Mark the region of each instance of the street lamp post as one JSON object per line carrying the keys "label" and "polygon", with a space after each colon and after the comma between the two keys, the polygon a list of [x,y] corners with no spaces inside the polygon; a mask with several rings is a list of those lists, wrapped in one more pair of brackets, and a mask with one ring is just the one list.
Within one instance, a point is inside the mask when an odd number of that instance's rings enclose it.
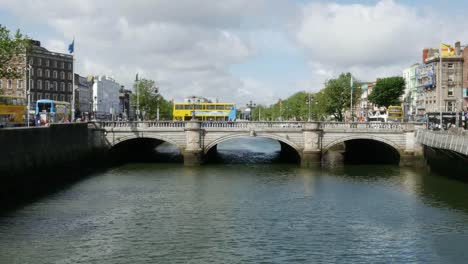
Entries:
{"label": "street lamp post", "polygon": [[256,106],[256,104],[251,101],[253,100],[250,100],[250,101],[246,106],[250,108],[250,114],[249,116],[251,122],[252,120],[253,110]]}
{"label": "street lamp post", "polygon": [[28,65],[27,70],[28,68],[28,74],[27,91],[27,127],[31,126],[30,125],[30,106],[31,100],[30,96],[31,82],[31,75],[32,65]]}

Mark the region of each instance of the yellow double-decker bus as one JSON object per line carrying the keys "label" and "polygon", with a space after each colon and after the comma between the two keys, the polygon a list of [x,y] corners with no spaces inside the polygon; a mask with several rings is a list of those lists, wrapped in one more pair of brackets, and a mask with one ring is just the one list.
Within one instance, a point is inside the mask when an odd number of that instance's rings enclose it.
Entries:
{"label": "yellow double-decker bus", "polygon": [[26,103],[26,98],[22,97],[0,95],[0,127],[7,127],[24,126],[25,124],[26,108],[27,110]]}
{"label": "yellow double-decker bus", "polygon": [[390,122],[403,122],[404,117],[403,114],[403,110],[401,106],[389,106],[387,112],[387,121]]}
{"label": "yellow double-decker bus", "polygon": [[236,107],[234,103],[213,103],[207,100],[200,100],[192,101],[186,100],[186,102],[180,103],[174,103],[173,110],[173,121],[186,121],[191,120],[194,115],[197,120],[204,121],[236,121]]}

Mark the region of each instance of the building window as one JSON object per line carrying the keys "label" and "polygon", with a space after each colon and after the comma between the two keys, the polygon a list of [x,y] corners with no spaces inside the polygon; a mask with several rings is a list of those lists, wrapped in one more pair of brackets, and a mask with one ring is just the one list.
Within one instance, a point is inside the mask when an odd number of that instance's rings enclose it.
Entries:
{"label": "building window", "polygon": [[35,94],[36,93],[32,92],[30,94],[30,98],[33,102],[34,100]]}
{"label": "building window", "polygon": [[53,63],[53,67],[56,68],[57,68],[57,61],[54,60]]}
{"label": "building window", "polygon": [[17,80],[17,88],[19,89],[23,88],[23,80]]}
{"label": "building window", "polygon": [[63,62],[61,62],[61,68],[64,69],[65,67],[65,63]]}
{"label": "building window", "polygon": [[61,94],[63,95],[60,95],[60,101],[65,101],[65,95]]}
{"label": "building window", "polygon": [[50,65],[50,61],[47,59],[45,62],[46,67],[49,67]]}
{"label": "building window", "polygon": [[49,93],[45,93],[45,99],[50,99],[50,94]]}
{"label": "building window", "polygon": [[58,97],[57,94],[53,94],[53,100],[56,101],[57,101]]}
{"label": "building window", "polygon": [[45,71],[45,76],[46,78],[50,78],[50,72],[47,68]]}
{"label": "building window", "polygon": [[69,72],[68,75],[68,79],[71,80],[72,80],[72,73]]}
{"label": "building window", "polygon": [[43,59],[39,58],[37,60],[38,63],[37,63],[40,67],[42,64],[42,60]]}
{"label": "building window", "polygon": [[42,81],[41,80],[37,80],[37,90],[42,90]]}
{"label": "building window", "polygon": [[65,83],[63,82],[60,83],[60,88],[62,92],[65,92]]}
{"label": "building window", "polygon": [[38,77],[42,77],[42,71],[39,67],[37,70],[37,75]]}
{"label": "building window", "polygon": [[49,81],[46,80],[45,83],[45,90],[49,90],[50,88],[49,83],[50,85]]}
{"label": "building window", "polygon": [[60,77],[62,80],[65,79],[65,73],[63,71],[60,73]]}
{"label": "building window", "polygon": [[12,89],[12,80],[8,80],[7,83],[7,87],[8,89]]}
{"label": "building window", "polygon": [[448,90],[448,94],[447,92],[448,96],[453,96],[454,94],[454,88],[453,87],[449,87]]}
{"label": "building window", "polygon": [[450,74],[449,76],[448,74],[448,81],[449,83],[454,81],[454,74]]}
{"label": "building window", "polygon": [[19,67],[17,68],[17,72],[19,75],[23,74],[23,71],[21,67]]}
{"label": "building window", "polygon": [[72,83],[68,83],[68,92],[72,92]]}
{"label": "building window", "polygon": [[30,72],[31,72],[31,76],[34,76],[34,71],[31,67]]}
{"label": "building window", "polygon": [[454,64],[452,63],[448,63],[448,68],[450,69],[454,69]]}
{"label": "building window", "polygon": [[29,59],[29,64],[32,65],[33,65],[34,59],[35,58],[31,57]]}
{"label": "building window", "polygon": [[58,91],[58,85],[57,81],[54,81],[53,84],[54,91]]}
{"label": "building window", "polygon": [[67,101],[71,103],[71,98],[72,96],[71,95],[67,95]]}
{"label": "building window", "polygon": [[455,102],[453,101],[448,101],[447,104],[447,111],[451,111],[449,112],[455,111]]}
{"label": "building window", "polygon": [[29,80],[30,87],[28,88],[33,89],[34,89],[34,80],[30,79],[32,80]]}
{"label": "building window", "polygon": [[57,71],[53,71],[53,78],[58,78],[58,72]]}

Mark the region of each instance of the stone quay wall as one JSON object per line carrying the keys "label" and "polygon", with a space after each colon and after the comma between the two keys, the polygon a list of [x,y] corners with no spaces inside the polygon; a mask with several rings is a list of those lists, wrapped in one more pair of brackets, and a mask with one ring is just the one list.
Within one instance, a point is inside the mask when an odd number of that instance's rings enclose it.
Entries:
{"label": "stone quay wall", "polygon": [[81,169],[87,170],[105,157],[106,150],[101,131],[85,123],[72,123],[70,124],[53,124],[48,127],[14,128],[8,129],[0,129],[0,201],[9,200],[15,200],[21,196],[34,192],[48,184],[53,184],[69,180],[73,177],[79,177],[78,173]]}

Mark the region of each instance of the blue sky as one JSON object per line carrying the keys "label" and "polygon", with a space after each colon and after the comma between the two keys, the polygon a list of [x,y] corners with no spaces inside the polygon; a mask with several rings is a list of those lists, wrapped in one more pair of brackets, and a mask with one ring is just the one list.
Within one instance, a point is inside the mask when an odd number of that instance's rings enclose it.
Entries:
{"label": "blue sky", "polygon": [[76,70],[82,75],[109,75],[130,88],[136,72],[146,78],[155,80],[164,96],[178,100],[190,95],[213,97],[242,104],[252,100],[266,105],[299,91],[318,91],[326,80],[348,70],[359,80],[371,81],[376,78],[401,74],[403,69],[420,60],[422,47],[436,47],[440,41],[452,43],[458,40],[465,44],[467,30],[460,26],[466,23],[463,12],[468,9],[468,2],[441,0],[423,1],[395,0],[365,1],[247,0],[203,1],[189,0],[170,1],[84,0],[61,1],[57,0],[22,0],[14,1],[0,0],[0,23],[12,30],[19,28],[30,36],[41,41],[47,49],[64,53],[74,35],[76,39]]}

